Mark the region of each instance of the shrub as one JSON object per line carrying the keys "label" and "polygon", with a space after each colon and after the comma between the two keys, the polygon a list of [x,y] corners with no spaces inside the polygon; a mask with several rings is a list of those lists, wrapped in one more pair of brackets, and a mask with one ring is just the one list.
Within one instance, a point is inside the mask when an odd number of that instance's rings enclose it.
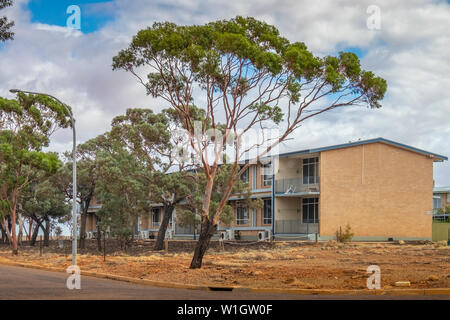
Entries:
{"label": "shrub", "polygon": [[344,232],[342,231],[342,227],[338,227],[340,228],[336,231],[336,241],[341,243],[350,242],[352,239],[354,235],[355,234],[351,232],[351,228],[349,224],[347,224],[347,225]]}

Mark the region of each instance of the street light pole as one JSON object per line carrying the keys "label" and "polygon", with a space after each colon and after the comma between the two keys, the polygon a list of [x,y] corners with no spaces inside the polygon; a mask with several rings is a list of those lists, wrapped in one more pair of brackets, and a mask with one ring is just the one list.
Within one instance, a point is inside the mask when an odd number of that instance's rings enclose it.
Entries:
{"label": "street light pole", "polygon": [[13,93],[18,93],[20,92],[30,94],[40,95],[44,95],[49,97],[55,100],[62,105],[65,110],[69,113],[72,125],[73,133],[73,151],[72,155],[73,159],[73,189],[72,212],[72,265],[74,266],[76,265],[77,253],[77,219],[76,215],[77,209],[77,204],[76,200],[77,198],[77,194],[76,157],[77,148],[76,145],[76,139],[75,120],[73,117],[72,111],[67,108],[67,106],[55,97],[49,94],[36,92],[26,91],[18,89],[11,89],[10,92]]}

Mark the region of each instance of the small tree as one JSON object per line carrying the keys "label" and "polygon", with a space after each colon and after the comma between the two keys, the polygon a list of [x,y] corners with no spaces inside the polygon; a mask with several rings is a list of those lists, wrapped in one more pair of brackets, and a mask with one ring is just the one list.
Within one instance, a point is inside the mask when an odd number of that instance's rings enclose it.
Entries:
{"label": "small tree", "polygon": [[336,241],[341,243],[350,242],[352,239],[354,235],[349,224],[348,223],[344,231],[342,231],[342,227],[338,227],[340,228],[336,231]]}
{"label": "small tree", "polygon": [[56,225],[54,232],[55,230],[55,234],[58,239],[59,239],[63,232],[62,228],[58,225],[57,227]]}
{"label": "small tree", "polygon": [[[163,204],[164,214],[159,229],[154,248],[156,250],[162,250],[163,248],[166,231],[175,209],[191,192],[194,186],[195,175],[185,161],[176,157],[177,146],[180,142],[177,137],[170,134],[183,126],[180,116],[176,110],[164,110],[156,115],[151,109],[128,109],[125,115],[114,117],[112,124],[111,136],[120,141],[124,142],[136,161],[140,163],[145,170],[141,170],[141,177],[145,179],[147,187],[148,200],[154,203],[159,203]],[[201,114],[197,108],[191,106],[190,114],[197,119],[201,119]]]}
{"label": "small tree", "polygon": [[[90,204],[94,196],[97,181],[96,162],[96,156],[98,151],[105,147],[101,144],[106,142],[97,137],[77,146],[77,199],[75,199],[80,205],[80,249],[85,249],[86,231],[86,220]],[[65,160],[64,166],[60,168],[54,179],[59,188],[69,200],[73,198],[72,185],[73,181],[72,152],[64,152]]]}
{"label": "small tree", "polygon": [[54,222],[71,216],[70,206],[68,204],[63,193],[53,184],[52,177],[46,178],[41,175],[35,184],[26,190],[21,198],[21,210],[23,216],[31,218],[35,224],[35,228],[31,238],[31,245],[35,244],[39,229],[40,227],[44,235],[44,246],[48,246],[51,229]]}
{"label": "small tree", "polygon": [[[164,101],[179,114],[186,129],[189,147],[193,152],[206,177],[200,213],[202,218],[201,232],[190,267],[200,268],[211,237],[214,233],[233,189],[234,184],[250,165],[265,156],[281,142],[285,141],[304,121],[327,111],[348,106],[361,105],[378,108],[387,88],[385,80],[375,76],[372,72],[362,70],[357,56],[349,52],[342,52],[337,56],[316,57],[309,51],[304,43],[298,42],[293,43],[281,36],[275,27],[249,17],[238,17],[233,19],[217,21],[202,25],[180,26],[170,22],[159,23],[138,32],[127,49],[121,51],[113,60],[113,69],[122,69],[132,73],[145,88],[148,94]],[[228,160],[232,165],[225,189],[214,213],[210,214],[215,177],[223,157],[222,152],[227,144],[235,155]],[[243,139],[253,128],[260,128],[263,141],[255,143],[250,147],[243,144]],[[238,163],[245,152],[253,148],[256,154],[253,161],[240,168]],[[192,104],[203,110],[205,119],[197,124],[190,112]],[[269,140],[263,134],[264,130],[275,126],[279,128],[279,134]],[[145,78],[139,76],[144,72],[148,73]]]}
{"label": "small tree", "polygon": [[[138,217],[148,209],[147,189],[145,185],[145,181],[142,177],[143,173],[143,168],[127,150],[123,148],[123,145],[114,140],[108,140],[112,143],[108,147],[98,152],[96,162],[98,178],[96,196],[102,204],[102,208],[97,213],[100,224],[105,231],[109,226],[110,234],[119,239],[122,247],[126,246],[130,240],[134,237],[135,230],[137,225]],[[108,135],[102,137],[107,140]]]}
{"label": "small tree", "polygon": [[[59,127],[68,127],[70,124],[67,111],[63,106],[46,96],[34,95],[28,95],[18,92],[16,100],[12,100],[0,98],[0,204],[3,229],[8,230],[8,237],[11,241],[12,250],[13,254],[17,254],[18,250],[17,244],[16,223],[19,200],[23,192],[36,178],[36,169],[49,175],[56,172],[60,164],[56,154],[41,152],[42,148],[48,146],[50,135]],[[12,226],[11,230],[6,227],[5,215],[9,215]]]}

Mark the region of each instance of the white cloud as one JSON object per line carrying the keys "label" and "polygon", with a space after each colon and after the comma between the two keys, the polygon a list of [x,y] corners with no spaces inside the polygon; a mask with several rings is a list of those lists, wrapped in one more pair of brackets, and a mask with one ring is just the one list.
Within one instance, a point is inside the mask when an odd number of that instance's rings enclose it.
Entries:
{"label": "white cloud", "polygon": [[[106,6],[91,6],[88,13],[97,13],[103,10],[114,12],[115,20],[107,23],[101,30],[88,34],[81,34],[59,27],[30,23],[30,13],[24,10],[27,0],[19,0],[14,7],[4,11],[15,23],[16,40],[5,44],[0,51],[0,96],[11,96],[7,89],[15,87],[52,93],[73,107],[77,116],[78,140],[84,141],[107,130],[111,119],[129,107],[150,107],[158,109],[163,106],[145,95],[144,89],[126,72],[111,70],[112,57],[121,49],[127,47],[131,38],[139,29],[149,26],[156,21],[171,21],[182,24],[198,24],[217,19],[226,19],[237,15],[252,16],[277,26],[282,34],[292,41],[304,41],[316,55],[332,54],[347,47],[359,48],[367,52],[362,61],[363,67],[387,79],[389,88],[381,110],[356,108],[331,112],[309,121],[296,132],[295,139],[285,144],[296,149],[342,143],[360,138],[383,137],[445,155],[450,155],[450,64],[450,5],[444,1],[415,0],[406,2],[380,1],[275,1],[271,0],[255,1],[192,1],[182,0],[148,1],[140,0],[132,1],[118,0]],[[367,8],[371,3],[381,8],[381,30],[370,30],[366,28]],[[435,165],[436,185],[450,185],[450,166],[449,161]],[[52,148],[59,151],[70,149],[71,135],[70,130],[60,130],[55,136]]]}

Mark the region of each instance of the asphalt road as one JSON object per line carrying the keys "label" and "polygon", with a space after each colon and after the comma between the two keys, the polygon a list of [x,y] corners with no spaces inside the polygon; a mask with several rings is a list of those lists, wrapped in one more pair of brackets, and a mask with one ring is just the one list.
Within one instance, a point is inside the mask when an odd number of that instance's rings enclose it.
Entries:
{"label": "asphalt road", "polygon": [[116,299],[133,300],[157,300],[161,299],[168,300],[206,300],[210,299],[219,300],[289,300],[293,299],[297,300],[356,299],[370,300],[376,299],[450,299],[449,296],[374,296],[347,296],[305,295],[283,294],[255,293],[240,291],[225,292],[181,289],[164,288],[141,285],[118,281],[85,276],[81,276],[81,290],[70,290],[66,288],[66,281],[68,274],[27,268],[0,265],[0,300],[25,300],[29,299],[38,300],[72,300],[76,299],[91,300],[112,300]]}

